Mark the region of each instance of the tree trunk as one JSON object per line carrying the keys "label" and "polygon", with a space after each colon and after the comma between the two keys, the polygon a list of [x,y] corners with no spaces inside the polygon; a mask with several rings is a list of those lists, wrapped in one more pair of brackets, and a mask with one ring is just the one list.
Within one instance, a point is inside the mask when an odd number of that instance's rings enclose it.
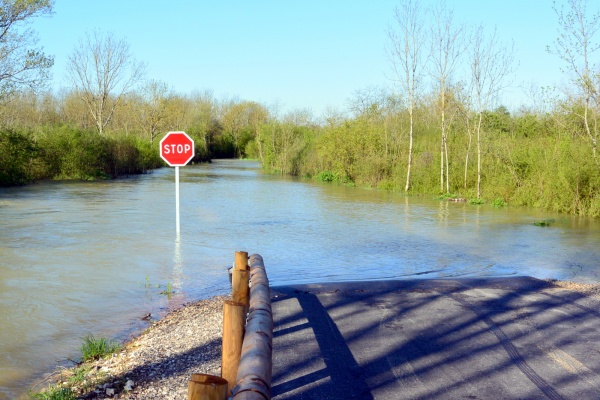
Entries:
{"label": "tree trunk", "polygon": [[405,189],[406,193],[410,189],[411,171],[412,162],[413,156],[413,128],[414,124],[413,119],[413,112],[412,105],[409,111],[410,118],[409,139],[409,151],[408,158],[407,175]]}
{"label": "tree trunk", "polygon": [[449,184],[449,167],[448,150],[447,141],[447,137],[444,133],[444,141],[443,139],[444,145],[445,158],[446,168],[446,193],[450,193]]}
{"label": "tree trunk", "polygon": [[478,157],[477,182],[477,198],[480,199],[481,195],[481,132],[482,116],[482,112],[480,112],[479,115],[479,119],[477,129],[477,153]]}
{"label": "tree trunk", "polygon": [[469,139],[466,154],[465,160],[464,177],[464,189],[467,189],[468,169],[469,160],[470,156],[470,149],[472,145],[472,132],[469,127],[468,129]]}
{"label": "tree trunk", "polygon": [[[440,177],[440,192],[444,193],[444,159],[445,151],[444,153],[445,147],[445,115],[443,107],[444,106],[442,102],[441,123],[441,131],[442,131],[440,152],[441,156],[440,163],[441,172]],[[442,99],[443,97],[444,94],[442,94]],[[443,98],[442,100],[443,103]]]}

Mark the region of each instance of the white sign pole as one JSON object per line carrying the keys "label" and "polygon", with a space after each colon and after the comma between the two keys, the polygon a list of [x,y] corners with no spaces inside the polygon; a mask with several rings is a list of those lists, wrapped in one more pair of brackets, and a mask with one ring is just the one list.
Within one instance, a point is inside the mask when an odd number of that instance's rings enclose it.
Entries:
{"label": "white sign pole", "polygon": [[185,132],[181,131],[177,132],[173,131],[164,136],[160,142],[160,157],[170,166],[175,167],[176,191],[176,233],[178,237],[180,235],[179,184],[179,166],[184,166],[195,157],[195,151],[194,142]]}
{"label": "white sign pole", "polygon": [[180,222],[179,191],[179,168],[177,165],[175,168],[175,173],[176,195],[176,235],[180,237]]}

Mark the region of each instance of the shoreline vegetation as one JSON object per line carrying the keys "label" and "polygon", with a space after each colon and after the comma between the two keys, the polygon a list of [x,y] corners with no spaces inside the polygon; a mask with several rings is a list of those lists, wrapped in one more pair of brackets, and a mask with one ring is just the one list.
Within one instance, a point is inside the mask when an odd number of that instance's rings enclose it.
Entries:
{"label": "shoreline vegetation", "polygon": [[[265,171],[274,174],[283,174],[352,187],[362,187],[414,195],[428,195],[452,202],[466,202],[473,205],[488,204],[499,208],[509,205],[531,207],[548,211],[596,218],[600,217],[600,166],[589,155],[585,144],[571,138],[540,138],[519,140],[508,137],[498,139],[506,154],[491,161],[491,174],[484,174],[483,196],[477,199],[474,186],[465,188],[456,182],[447,193],[437,187],[434,152],[426,152],[417,158],[412,173],[413,185],[409,191],[404,191],[403,164],[387,165],[385,158],[378,158],[375,149],[370,149],[371,156],[365,157],[365,147],[380,146],[376,139],[367,141],[357,148],[350,145],[345,149],[336,146],[337,136],[360,140],[365,132],[346,119],[342,127],[335,128],[324,126],[289,126],[295,137],[294,152],[272,146],[259,152],[259,144],[267,141],[278,142],[272,127],[281,124],[275,120],[267,122],[259,128],[260,132],[245,135],[243,142],[244,149],[237,157],[256,159]],[[0,130],[0,187],[18,186],[46,180],[103,180],[150,172],[165,165],[159,155],[158,142],[151,143],[138,136],[113,134],[101,136],[92,130],[83,130],[64,125],[23,131]],[[207,146],[206,136],[191,134],[196,143],[196,155],[192,162],[209,162],[214,158],[237,158],[232,135],[223,132],[217,137],[212,137]],[[430,149],[435,147],[435,136],[430,135]],[[552,149],[547,146],[548,140],[555,144]]]}
{"label": "shoreline vegetation", "polygon": [[[469,143],[472,139],[468,121],[458,119],[448,128],[446,144],[450,150],[444,157],[446,164],[444,187],[440,187],[440,154],[437,128],[434,122],[438,115],[434,104],[425,104],[414,112],[414,139],[410,188],[405,190],[408,154],[405,110],[389,98],[383,98],[353,115],[333,116],[318,124],[308,112],[293,112],[282,117],[272,116],[267,108],[257,103],[243,101],[227,105],[207,98],[200,100],[186,99],[189,115],[181,127],[195,140],[194,164],[218,158],[248,158],[257,160],[267,173],[296,176],[328,183],[377,189],[413,195],[432,195],[449,201],[491,205],[501,207],[506,205],[531,207],[548,211],[596,218],[600,217],[600,158],[596,158],[587,138],[577,134],[581,128],[580,109],[575,103],[567,110],[562,106],[543,114],[524,110],[512,115],[503,106],[483,113],[481,126],[486,135],[481,166],[481,182],[479,194],[475,157]],[[57,115],[46,121],[48,110],[27,110],[27,104],[19,104],[15,99],[14,109],[24,108],[27,116],[34,115],[37,122],[15,118],[10,126],[0,127],[0,187],[17,186],[43,180],[96,180],[145,173],[166,165],[159,156],[159,134],[151,142],[142,129],[126,129],[117,118],[100,134],[88,124],[74,124],[70,117]],[[203,109],[213,110],[203,117],[193,113]],[[227,121],[236,116],[235,124]],[[29,94],[39,101],[39,95]]]}
{"label": "shoreline vegetation", "polygon": [[[211,298],[187,303],[168,313],[161,319],[152,323],[147,329],[134,335],[113,353],[78,364],[71,368],[61,368],[48,375],[31,390],[28,398],[52,400],[93,399],[181,399],[187,396],[187,383],[192,373],[203,373],[220,376],[222,321],[222,304],[229,296],[216,296]],[[587,296],[600,298],[600,284],[586,284],[567,281],[545,280],[557,289],[574,291]]]}

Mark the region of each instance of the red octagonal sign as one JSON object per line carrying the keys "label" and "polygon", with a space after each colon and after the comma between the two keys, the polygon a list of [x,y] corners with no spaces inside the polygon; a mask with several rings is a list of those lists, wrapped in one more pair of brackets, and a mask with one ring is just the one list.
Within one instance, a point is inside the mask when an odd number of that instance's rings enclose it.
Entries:
{"label": "red octagonal sign", "polygon": [[177,167],[186,165],[195,155],[194,142],[185,132],[182,131],[178,132],[168,132],[160,142],[160,157],[170,166]]}

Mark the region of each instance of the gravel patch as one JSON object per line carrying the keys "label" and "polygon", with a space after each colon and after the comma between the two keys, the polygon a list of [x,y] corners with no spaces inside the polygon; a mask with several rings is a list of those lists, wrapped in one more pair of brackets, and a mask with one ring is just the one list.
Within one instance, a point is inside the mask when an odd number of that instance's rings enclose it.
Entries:
{"label": "gravel patch", "polygon": [[73,387],[80,399],[187,399],[188,383],[192,373],[203,373],[220,376],[223,301],[230,299],[226,295],[186,304],[154,323],[139,336],[126,343],[120,352],[105,359],[80,365],[59,374],[59,385],[67,385],[77,368],[89,368],[83,381]]}
{"label": "gravel patch", "polygon": [[600,297],[600,284],[587,284],[568,281],[563,281],[559,280],[549,279],[547,281],[555,286],[584,294],[588,296],[595,297]]}

